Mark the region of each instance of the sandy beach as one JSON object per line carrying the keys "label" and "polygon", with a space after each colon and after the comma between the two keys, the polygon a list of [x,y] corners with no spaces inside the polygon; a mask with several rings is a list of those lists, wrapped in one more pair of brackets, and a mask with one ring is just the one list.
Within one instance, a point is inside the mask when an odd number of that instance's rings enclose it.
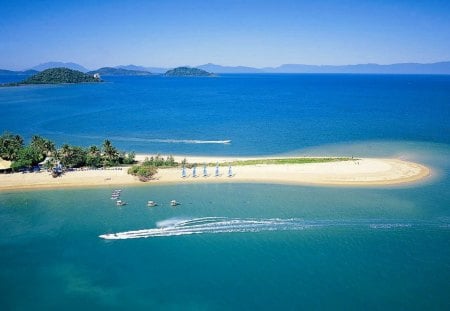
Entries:
{"label": "sandy beach", "polygon": [[[247,160],[256,158],[204,157],[187,156],[188,163],[200,163],[197,171],[198,177],[192,177],[192,170],[186,169],[187,177],[181,178],[181,168],[160,169],[151,181],[145,183],[141,182],[135,177],[127,174],[127,167],[92,170],[79,170],[67,172],[61,176],[54,179],[48,172],[0,174],[0,190],[55,188],[134,185],[174,184],[197,183],[234,183],[239,182],[262,183],[299,184],[324,185],[350,185],[354,186],[393,185],[412,182],[421,180],[430,175],[430,169],[420,164],[397,159],[367,158],[351,161],[299,164],[269,164],[236,166],[232,168],[233,177],[228,177],[228,167],[220,167],[220,176],[214,176],[214,167],[208,167],[208,176],[204,178],[201,163],[221,163],[236,160]],[[137,155],[136,159],[141,162],[147,155]],[[185,156],[176,156],[175,161],[182,161]]]}

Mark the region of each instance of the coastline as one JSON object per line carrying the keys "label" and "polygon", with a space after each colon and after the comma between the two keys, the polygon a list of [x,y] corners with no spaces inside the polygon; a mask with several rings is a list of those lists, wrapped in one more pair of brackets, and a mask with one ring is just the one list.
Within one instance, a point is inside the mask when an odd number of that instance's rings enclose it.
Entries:
{"label": "coastline", "polygon": [[[91,170],[79,170],[67,172],[61,177],[53,178],[48,172],[0,174],[0,191],[17,190],[29,190],[67,188],[81,188],[134,185],[145,186],[168,184],[207,183],[257,183],[326,186],[392,186],[420,181],[431,175],[431,169],[421,164],[392,158],[364,158],[346,161],[297,164],[264,164],[236,166],[232,168],[233,176],[228,178],[228,168],[221,166],[219,176],[214,176],[214,167],[208,167],[208,177],[203,176],[202,163],[221,163],[239,160],[268,159],[272,158],[283,159],[294,158],[292,157],[213,157],[191,156],[175,156],[175,160],[180,163],[185,157],[189,163],[198,163],[198,177],[192,177],[192,171],[187,169],[187,177],[181,178],[181,168],[159,169],[153,179],[147,182],[142,182],[132,175],[127,174],[128,167]],[[136,155],[136,161],[142,161],[149,155]]]}

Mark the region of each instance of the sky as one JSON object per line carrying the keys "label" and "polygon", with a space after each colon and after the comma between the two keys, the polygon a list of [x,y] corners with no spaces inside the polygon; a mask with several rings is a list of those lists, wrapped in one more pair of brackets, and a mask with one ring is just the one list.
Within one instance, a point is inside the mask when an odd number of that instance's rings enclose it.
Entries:
{"label": "sky", "polygon": [[368,63],[387,64],[405,62],[416,62],[427,63],[450,60],[450,0],[371,0],[320,0],[314,1],[264,0],[214,0],[196,1],[182,0],[72,1],[44,1],[0,0],[0,68],[15,70],[27,69],[44,62],[53,61],[76,62],[90,69],[108,66],[133,64],[146,66],[173,67],[184,65],[194,66],[209,63],[233,66],[271,67],[283,64],[338,65]]}

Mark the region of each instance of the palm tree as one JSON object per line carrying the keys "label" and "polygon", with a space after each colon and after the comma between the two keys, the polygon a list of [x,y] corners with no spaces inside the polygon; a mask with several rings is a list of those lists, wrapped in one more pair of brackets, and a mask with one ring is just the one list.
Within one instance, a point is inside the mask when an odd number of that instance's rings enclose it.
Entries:
{"label": "palm tree", "polygon": [[54,143],[51,141],[47,139],[41,137],[35,134],[32,138],[30,146],[43,156],[43,158],[47,157],[48,156],[54,151],[55,147]]}
{"label": "palm tree", "polygon": [[6,132],[1,136],[0,137],[0,157],[1,157],[6,160],[16,160],[18,156],[19,152],[23,147],[24,143],[22,137],[18,135],[14,135]]}
{"label": "palm tree", "polygon": [[61,148],[59,152],[59,155],[61,163],[65,166],[69,163],[70,163],[71,152],[71,148],[68,144],[64,144]]}
{"label": "palm tree", "polygon": [[109,140],[105,140],[103,144],[103,151],[105,163],[107,165],[112,165],[117,164],[119,157],[119,153]]}
{"label": "palm tree", "polygon": [[86,164],[92,167],[96,167],[100,166],[101,160],[101,153],[100,149],[96,146],[90,146],[88,149],[87,153]]}

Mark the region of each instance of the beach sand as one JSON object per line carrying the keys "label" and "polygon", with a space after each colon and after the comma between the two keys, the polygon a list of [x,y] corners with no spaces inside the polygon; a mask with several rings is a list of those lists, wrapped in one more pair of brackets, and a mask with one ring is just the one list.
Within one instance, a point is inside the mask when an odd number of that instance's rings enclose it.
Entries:
{"label": "beach sand", "polygon": [[[200,157],[186,156],[189,163],[199,163],[197,170],[198,177],[192,177],[192,170],[186,169],[187,177],[181,178],[181,168],[159,169],[153,180],[145,183],[141,182],[135,177],[127,174],[127,168],[113,168],[101,170],[80,170],[68,172],[54,179],[48,172],[28,173],[0,174],[0,190],[36,189],[49,188],[86,187],[102,186],[173,184],[198,183],[233,183],[237,182],[260,183],[298,184],[323,185],[348,185],[355,186],[394,185],[422,180],[431,174],[431,170],[420,164],[397,159],[367,158],[350,161],[343,161],[319,163],[297,164],[272,164],[236,166],[232,168],[233,176],[228,178],[228,167],[220,166],[220,173],[218,177],[214,176],[215,167],[208,167],[208,177],[203,177],[202,163],[219,163],[235,160],[258,159],[252,158]],[[147,155],[137,155],[136,159],[141,162]],[[175,161],[182,161],[185,156],[176,156]]]}

